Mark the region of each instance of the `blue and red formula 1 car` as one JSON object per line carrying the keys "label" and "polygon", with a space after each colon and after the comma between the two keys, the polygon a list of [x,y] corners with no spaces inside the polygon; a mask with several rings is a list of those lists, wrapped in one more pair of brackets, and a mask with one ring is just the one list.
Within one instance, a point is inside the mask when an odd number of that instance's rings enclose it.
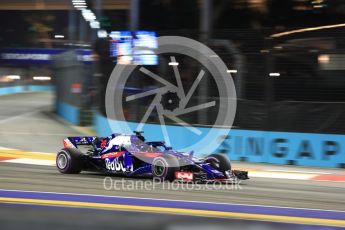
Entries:
{"label": "blue and red formula 1 car", "polygon": [[135,135],[112,134],[110,137],[102,138],[92,136],[80,137],[69,137],[64,140],[64,148],[58,152],[56,159],[56,164],[59,171],[66,174],[79,173],[82,171],[98,171],[117,175],[133,177],[142,176],[150,176],[164,180],[172,181],[174,180],[200,182],[217,181],[225,182],[243,180],[249,179],[248,172],[244,171],[232,170],[230,162],[226,156],[221,154],[213,154],[205,158],[200,159],[193,157],[193,152],[186,153],[175,151],[168,147],[161,141],[147,142],[140,132],[135,132]]}

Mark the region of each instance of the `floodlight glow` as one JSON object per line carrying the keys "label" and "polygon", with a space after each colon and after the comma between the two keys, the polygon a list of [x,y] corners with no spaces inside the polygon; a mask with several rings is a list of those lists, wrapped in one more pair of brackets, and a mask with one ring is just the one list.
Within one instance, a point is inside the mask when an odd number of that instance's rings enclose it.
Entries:
{"label": "floodlight glow", "polygon": [[64,35],[62,35],[56,34],[58,35],[54,35],[54,38],[58,39],[63,38],[64,38]]}
{"label": "floodlight glow", "polygon": [[13,80],[19,80],[22,78],[18,75],[8,75],[7,78]]}
{"label": "floodlight glow", "polygon": [[51,80],[51,77],[47,76],[35,76],[34,75],[33,80],[43,81],[47,81]]}
{"label": "floodlight glow", "polygon": [[92,11],[88,9],[83,9],[82,11],[82,15],[86,21],[91,21],[96,19],[96,17]]}
{"label": "floodlight glow", "polygon": [[107,31],[103,30],[98,30],[97,32],[97,36],[100,38],[106,38],[108,35]]}
{"label": "floodlight glow", "polygon": [[319,55],[318,58],[318,62],[324,64],[329,63],[330,59],[329,55],[321,54],[323,55]]}
{"label": "floodlight glow", "polygon": [[87,6],[85,5],[75,5],[74,7],[78,9],[81,8],[87,8]]}
{"label": "floodlight glow", "polygon": [[94,29],[99,29],[100,27],[100,23],[98,21],[94,20],[95,21],[90,21],[90,27]]}
{"label": "floodlight glow", "polygon": [[280,73],[270,73],[269,76],[275,77],[279,77],[280,75]]}
{"label": "floodlight glow", "polygon": [[75,4],[82,3],[86,4],[87,3],[83,0],[72,0],[72,3]]}
{"label": "floodlight glow", "polygon": [[273,34],[269,37],[275,38],[280,37],[297,33],[301,33],[310,31],[314,31],[327,29],[336,28],[345,27],[345,23],[341,23],[343,24],[336,24],[323,26],[313,27],[298,29],[284,32]]}

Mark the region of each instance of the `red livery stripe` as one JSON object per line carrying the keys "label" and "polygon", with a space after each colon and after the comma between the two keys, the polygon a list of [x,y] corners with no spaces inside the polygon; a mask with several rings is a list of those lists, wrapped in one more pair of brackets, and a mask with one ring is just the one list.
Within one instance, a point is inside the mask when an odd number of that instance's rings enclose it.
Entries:
{"label": "red livery stripe", "polygon": [[126,152],[122,151],[120,152],[113,152],[105,154],[104,153],[101,157],[101,159],[108,158],[115,158],[121,156]]}

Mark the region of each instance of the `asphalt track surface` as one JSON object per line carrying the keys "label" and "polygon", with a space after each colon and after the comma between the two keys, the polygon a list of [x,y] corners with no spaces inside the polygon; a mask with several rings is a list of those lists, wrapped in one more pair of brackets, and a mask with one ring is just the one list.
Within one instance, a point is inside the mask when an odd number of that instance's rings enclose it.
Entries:
{"label": "asphalt track surface", "polygon": [[[0,188],[4,189],[38,191],[119,196],[177,200],[196,201],[276,206],[329,210],[345,210],[345,184],[337,182],[292,180],[282,179],[256,178],[243,182],[240,186],[229,189],[211,189],[203,187],[200,189],[190,190],[170,188],[166,183],[153,186],[149,189],[142,187],[141,183],[132,190],[132,182],[140,181],[144,182],[150,179],[125,179],[117,177],[112,177],[112,183],[118,186],[107,191],[104,187],[104,175],[86,172],[78,175],[61,175],[54,167],[33,165],[0,163]],[[50,107],[53,99],[51,95],[46,93],[30,93],[0,97],[0,146],[46,152],[56,152],[61,146],[61,140],[64,136],[75,135],[81,135],[78,131],[62,123],[49,114]],[[61,208],[26,206],[19,208],[15,205],[6,205],[0,204],[0,229],[7,229],[16,215],[21,215],[24,220],[18,224],[32,223],[34,217],[29,215],[23,217],[21,213],[35,212],[36,217],[41,216],[40,220],[46,221],[46,224],[51,224],[60,219],[66,221],[66,227],[70,221],[67,217],[70,210],[61,212]],[[203,226],[214,221],[195,217],[178,217],[179,222],[175,222],[177,217],[164,214],[135,213],[138,222],[166,223],[187,224],[196,223]],[[78,223],[78,227],[93,226],[85,224],[91,222],[87,218],[89,212],[91,217],[95,212],[95,223],[106,224],[116,220],[126,223],[131,214],[120,212],[113,213],[105,211],[90,211],[82,213],[72,212],[73,219],[83,219],[84,225]],[[285,228],[289,225],[281,226],[266,224],[262,228],[269,229]],[[244,222],[239,220],[230,222],[235,226],[243,227]],[[260,223],[247,221],[245,226],[260,226]],[[174,226],[169,225],[169,229],[185,229]],[[223,222],[228,226],[227,220],[223,220],[219,226],[223,226]],[[288,226],[295,229],[299,228],[295,226]],[[204,229],[199,227],[194,229]],[[55,215],[58,219],[53,218]]]}
{"label": "asphalt track surface", "polygon": [[38,93],[24,93],[2,96],[0,98],[0,145],[9,148],[19,149],[32,151],[49,152],[55,153],[65,137],[71,135],[80,135],[80,133],[58,120],[53,118],[56,116],[51,112],[53,109],[54,97],[52,93],[46,92],[42,92]]}
{"label": "asphalt track surface", "polygon": [[[111,177],[113,182],[105,181],[105,175],[90,172],[86,172],[76,175],[62,175],[54,167],[5,163],[1,163],[0,172],[0,181],[2,189],[74,193],[135,197],[181,200],[247,204],[278,206],[330,210],[341,210],[345,211],[345,205],[344,194],[345,188],[345,183],[285,180],[275,181],[271,179],[261,178],[252,179],[241,183],[239,187],[234,186],[227,189],[215,189],[211,187],[201,186],[201,188],[193,190],[182,186],[177,190],[168,183],[152,185],[145,188],[139,181],[144,182],[151,183],[150,179]],[[137,182],[134,189],[130,186]],[[112,189],[108,190],[111,185],[112,182]]]}
{"label": "asphalt track surface", "polygon": [[227,230],[231,229],[246,230],[260,229],[273,230],[279,229],[284,230],[292,229],[296,230],[311,229],[316,230],[325,228],[318,226],[308,226],[292,224],[273,223],[243,220],[234,220],[218,219],[203,217],[197,217],[170,215],[153,213],[110,211],[103,210],[81,209],[74,209],[59,207],[53,207],[21,205],[15,205],[5,204],[0,206],[0,227],[2,230],[19,229],[47,230],[74,229],[92,230],[99,229],[117,229],[126,230],[128,229],[155,230]]}

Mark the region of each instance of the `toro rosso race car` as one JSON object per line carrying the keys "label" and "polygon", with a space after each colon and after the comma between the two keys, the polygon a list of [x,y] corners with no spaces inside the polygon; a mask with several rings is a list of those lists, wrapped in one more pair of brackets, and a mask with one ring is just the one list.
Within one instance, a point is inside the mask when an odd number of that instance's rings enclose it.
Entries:
{"label": "toro rosso race car", "polygon": [[213,154],[205,158],[197,158],[193,157],[193,152],[186,153],[182,152],[174,151],[171,147],[167,147],[163,141],[146,142],[140,131],[133,135],[113,134],[111,136],[103,138],[91,136],[81,137],[69,137],[64,140],[64,148],[59,151],[56,158],[56,164],[59,171],[65,174],[75,174],[84,171],[97,171],[116,175],[132,177],[145,176],[149,176],[163,180],[172,181],[177,180],[181,181],[204,182],[212,181],[231,182],[248,179],[248,172],[244,171],[232,170],[229,159],[225,155],[219,154]]}

